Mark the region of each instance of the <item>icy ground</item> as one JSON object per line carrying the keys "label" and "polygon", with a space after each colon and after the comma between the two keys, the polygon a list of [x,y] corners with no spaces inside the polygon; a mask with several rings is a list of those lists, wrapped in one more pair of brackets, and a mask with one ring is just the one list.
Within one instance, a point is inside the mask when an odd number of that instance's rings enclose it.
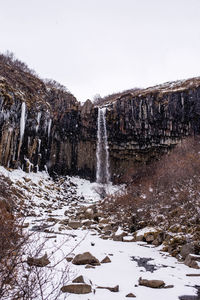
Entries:
{"label": "icy ground", "polygon": [[[10,170],[0,167],[0,174],[9,177],[16,189],[20,190],[22,194],[21,209],[23,209],[26,217],[25,221],[30,232],[36,232],[38,243],[45,241],[45,247],[44,251],[50,256],[51,263],[61,260],[61,264],[60,269],[68,267],[69,277],[69,282],[79,275],[83,275],[92,281],[93,293],[82,295],[77,295],[69,294],[67,299],[76,300],[104,300],[118,300],[126,299],[126,295],[130,293],[135,294],[136,298],[142,300],[150,299],[174,300],[183,295],[196,295],[195,285],[200,285],[199,277],[189,277],[185,274],[199,274],[199,270],[192,269],[179,262],[174,258],[156,248],[141,242],[122,242],[110,240],[104,240],[99,237],[97,231],[93,230],[88,231],[83,229],[69,230],[67,226],[61,225],[61,221],[68,219],[73,219],[73,216],[79,207],[89,205],[100,199],[96,184],[79,178],[59,178],[55,183],[46,172],[31,173],[27,174],[20,170]],[[76,266],[62,258],[63,258],[88,251],[101,261],[105,256],[109,256],[111,262],[103,264],[92,269],[86,269],[85,266]],[[163,289],[156,289],[140,286],[138,286],[138,280],[141,276],[144,279],[156,279],[163,280],[166,285],[173,285],[173,288]],[[154,272],[146,271],[144,267],[139,267],[137,261],[140,258],[152,258],[147,264],[155,265]],[[97,286],[104,286],[113,287],[119,284],[119,292],[115,293],[105,289],[98,289]],[[108,186],[110,192],[117,192],[117,187]],[[54,258],[51,253],[55,248],[56,254]],[[61,294],[59,299],[64,299],[65,294]],[[195,297],[185,299],[199,299]]]}

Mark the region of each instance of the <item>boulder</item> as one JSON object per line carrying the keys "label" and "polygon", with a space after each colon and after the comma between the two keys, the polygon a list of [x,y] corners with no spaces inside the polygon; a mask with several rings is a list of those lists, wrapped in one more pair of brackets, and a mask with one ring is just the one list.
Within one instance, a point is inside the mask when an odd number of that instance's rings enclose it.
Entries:
{"label": "boulder", "polygon": [[190,267],[192,268],[199,269],[200,269],[200,263],[197,262],[200,262],[200,255],[188,254],[184,262],[184,264],[185,264]]}
{"label": "boulder", "polygon": [[89,226],[93,224],[93,221],[88,219],[84,220],[83,219],[82,224],[85,226]]}
{"label": "boulder", "polygon": [[100,262],[103,263],[110,263],[111,261],[109,257],[107,256]]}
{"label": "boulder", "polygon": [[86,253],[76,255],[73,260],[72,263],[76,265],[87,265],[87,264],[95,266],[100,265],[100,264],[99,260],[95,257],[89,252],[84,252]]}
{"label": "boulder", "polygon": [[85,277],[82,276],[84,275],[81,275],[79,276],[72,281],[72,283],[84,283],[85,284],[92,285],[92,281]]}
{"label": "boulder", "polygon": [[71,262],[73,259],[73,257],[66,257],[67,262]]}
{"label": "boulder", "polygon": [[68,222],[68,226],[75,230],[76,229],[80,228],[82,225],[83,224],[79,221],[72,220]]}
{"label": "boulder", "polygon": [[153,288],[163,288],[165,285],[164,281],[160,280],[152,280],[142,279],[140,276],[139,281],[139,285],[148,287]]}
{"label": "boulder", "polygon": [[64,293],[81,294],[87,294],[92,292],[92,289],[90,285],[83,283],[72,283],[74,284],[70,284],[62,287],[61,290]]}
{"label": "boulder", "polygon": [[29,257],[27,259],[27,264],[30,266],[44,267],[48,265],[50,262],[47,256],[47,254],[45,254],[45,255],[39,258]]}
{"label": "boulder", "polygon": [[123,241],[123,237],[127,236],[127,233],[125,232],[119,227],[117,231],[114,233],[113,238],[114,241]]}
{"label": "boulder", "polygon": [[87,208],[84,213],[85,217],[89,219],[92,219],[94,215],[94,210],[91,208]]}
{"label": "boulder", "polygon": [[151,227],[144,227],[144,228],[137,231],[136,234],[136,241],[145,241],[149,243],[152,243],[158,236],[160,232],[161,231],[157,228]]}
{"label": "boulder", "polygon": [[195,250],[194,244],[192,243],[188,243],[186,244],[181,247],[181,249],[180,253],[183,259],[187,259],[185,258],[190,254],[194,254]]}
{"label": "boulder", "polygon": [[151,243],[155,240],[154,234],[150,233],[148,233],[144,235],[144,237],[146,241],[146,242]]}
{"label": "boulder", "polygon": [[130,293],[126,295],[126,297],[133,298],[137,297],[132,293]]}
{"label": "boulder", "polygon": [[80,276],[79,276],[72,281],[72,283],[85,283],[84,278],[81,274]]}
{"label": "boulder", "polygon": [[109,224],[109,219],[103,218],[102,217],[99,221],[100,224]]}
{"label": "boulder", "polygon": [[106,289],[112,292],[119,292],[119,285],[118,285],[114,287],[107,287],[99,286],[96,288],[101,289]]}

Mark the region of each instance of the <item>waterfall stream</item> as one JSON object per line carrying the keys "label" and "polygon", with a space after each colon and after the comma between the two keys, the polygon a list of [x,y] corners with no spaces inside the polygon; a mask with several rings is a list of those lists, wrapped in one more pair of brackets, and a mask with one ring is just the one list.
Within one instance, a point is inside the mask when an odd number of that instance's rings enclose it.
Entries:
{"label": "waterfall stream", "polygon": [[23,140],[25,129],[25,124],[26,120],[25,116],[26,112],[26,106],[25,102],[22,102],[21,109],[20,127],[20,137],[18,149],[17,159],[18,161],[20,153]]}
{"label": "waterfall stream", "polygon": [[106,108],[98,108],[98,121],[97,142],[97,150],[96,152],[97,162],[96,179],[97,183],[107,184],[110,182],[109,163],[109,153],[108,148],[109,150],[107,138],[106,119],[105,117],[106,113]]}

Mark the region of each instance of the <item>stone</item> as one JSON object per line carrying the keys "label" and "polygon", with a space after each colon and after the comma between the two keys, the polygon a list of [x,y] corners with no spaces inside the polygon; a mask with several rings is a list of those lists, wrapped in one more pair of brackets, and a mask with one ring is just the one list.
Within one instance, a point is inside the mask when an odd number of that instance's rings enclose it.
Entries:
{"label": "stone", "polygon": [[136,238],[135,238],[137,242],[143,241],[144,240],[144,236],[142,235],[136,235]]}
{"label": "stone", "polygon": [[79,221],[69,221],[68,224],[68,226],[75,230],[76,229],[80,228],[82,225],[83,224]]}
{"label": "stone", "polygon": [[123,237],[127,236],[127,233],[124,231],[119,227],[117,231],[114,233],[113,238],[114,241],[123,241]]}
{"label": "stone", "polygon": [[47,256],[47,254],[45,254],[45,255],[39,258],[29,257],[27,259],[27,264],[30,266],[44,267],[48,265],[50,262]]}
{"label": "stone", "polygon": [[94,266],[87,264],[85,267],[85,269],[95,269],[95,266]]}
{"label": "stone", "polygon": [[200,277],[200,273],[196,274],[186,274],[186,276],[193,277]]}
{"label": "stone", "polygon": [[94,210],[91,208],[87,208],[85,212],[84,213],[85,217],[89,219],[92,219],[94,214]]}
{"label": "stone", "polygon": [[192,268],[199,269],[200,269],[200,264],[197,263],[200,262],[200,255],[198,255],[188,254],[186,258],[185,259],[184,264]]}
{"label": "stone", "polygon": [[188,243],[184,245],[181,247],[180,255],[181,255],[183,259],[187,259],[185,258],[190,254],[194,254],[195,249],[194,248],[194,244],[192,243]]}
{"label": "stone", "polygon": [[102,218],[99,220],[99,224],[108,224],[109,223],[109,219],[103,218]]}
{"label": "stone", "polygon": [[84,252],[86,253],[76,255],[73,260],[72,263],[76,265],[84,265],[89,264],[95,266],[100,265],[100,264],[99,260],[95,257],[89,252]]}
{"label": "stone", "polygon": [[107,256],[100,262],[103,263],[110,263],[111,261],[109,257]]}
{"label": "stone", "polygon": [[73,257],[66,257],[67,262],[71,262],[73,259]]}
{"label": "stone", "polygon": [[[69,220],[68,219],[64,219],[60,221],[59,220],[59,224],[66,225],[68,225]],[[54,219],[54,218],[53,217],[53,219]]]}
{"label": "stone", "polygon": [[154,239],[155,239],[153,234],[150,233],[145,236],[144,237],[146,241],[146,242],[150,243],[154,241]]}
{"label": "stone", "polygon": [[24,228],[28,228],[29,227],[29,223],[27,222],[28,223],[24,223],[20,226],[18,227]]}
{"label": "stone", "polygon": [[106,289],[112,292],[119,292],[119,285],[118,285],[114,287],[107,287],[99,286],[96,288],[101,289]]}
{"label": "stone", "polygon": [[130,293],[126,295],[126,297],[131,298],[135,298],[136,296],[132,293]]}
{"label": "stone", "polygon": [[72,281],[72,283],[85,283],[84,278],[81,274],[80,276],[79,276]]}
{"label": "stone", "polygon": [[139,285],[148,287],[153,288],[163,288],[165,285],[164,281],[160,280],[152,280],[142,279],[140,276],[139,281]]}
{"label": "stone", "polygon": [[73,283],[75,284],[70,284],[62,287],[61,290],[64,293],[81,294],[87,294],[92,292],[92,289],[90,285],[83,283]]}
{"label": "stone", "polygon": [[92,221],[88,219],[87,220],[83,220],[82,223],[84,226],[89,226],[93,224],[93,221]]}

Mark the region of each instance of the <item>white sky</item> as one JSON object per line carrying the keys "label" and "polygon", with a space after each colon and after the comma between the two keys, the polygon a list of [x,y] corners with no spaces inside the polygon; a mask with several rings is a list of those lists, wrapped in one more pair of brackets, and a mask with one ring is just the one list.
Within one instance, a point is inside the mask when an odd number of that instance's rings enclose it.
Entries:
{"label": "white sky", "polygon": [[63,84],[81,101],[91,98],[97,93],[104,95],[130,88],[139,87],[144,87],[168,81],[196,76],[200,76],[200,0],[0,0],[0,51],[12,50],[18,58],[25,62],[43,78],[52,78]]}

